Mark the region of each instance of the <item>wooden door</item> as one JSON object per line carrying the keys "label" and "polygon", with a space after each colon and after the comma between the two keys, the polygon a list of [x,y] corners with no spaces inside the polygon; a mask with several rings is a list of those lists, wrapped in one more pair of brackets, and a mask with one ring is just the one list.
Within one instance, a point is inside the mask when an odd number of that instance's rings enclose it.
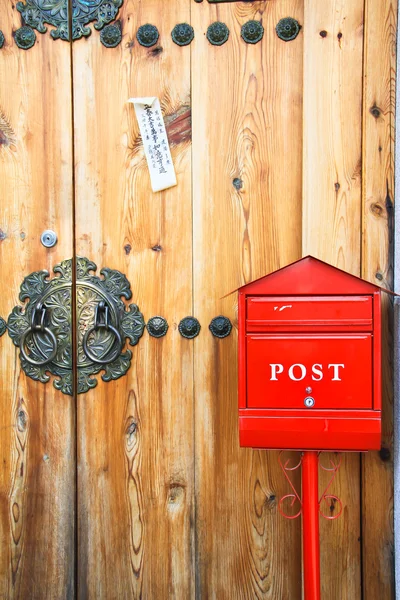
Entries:
{"label": "wooden door", "polygon": [[[170,325],[166,336],[156,339],[144,331],[126,376],[72,397],[26,376],[20,367],[19,353],[7,335],[1,338],[0,598],[192,599],[301,599],[301,522],[284,520],[277,510],[278,499],[289,491],[274,452],[239,449],[237,418],[237,297],[226,293],[308,253],[388,289],[392,284],[394,84],[397,0],[268,0],[212,3],[189,0],[124,0],[117,17],[123,40],[114,49],[102,46],[98,31],[71,43],[36,32],[36,43],[27,51],[16,46],[15,35],[22,18],[9,0],[1,0],[0,25],[6,40],[0,51],[0,243],[1,278],[0,315],[6,319],[17,299],[24,276],[79,255],[126,274],[143,317],[164,316]],[[347,454],[333,488],[345,507],[339,520],[321,522],[322,597],[328,600],[394,598],[392,561],[393,527],[391,319],[390,301],[386,298],[384,316],[384,430],[381,453]],[[160,99],[179,185],[153,194],[134,109],[127,98],[154,95]],[[280,19],[291,16],[302,26],[298,37],[285,43],[274,30]],[[241,25],[252,19],[263,22],[263,41],[250,45],[241,38]],[[231,34],[222,46],[211,45],[205,36],[209,24],[224,21]],[[139,26],[148,22],[159,28],[158,44],[146,49],[135,38]],[[221,340],[211,334],[208,323],[219,314],[228,317],[234,326],[231,335]],[[180,48],[170,37],[174,25],[187,22],[196,34],[191,44]],[[201,332],[193,341],[181,337],[177,325],[186,316],[197,317]],[[58,232],[58,244],[49,250],[40,245],[40,234],[47,228]]]}

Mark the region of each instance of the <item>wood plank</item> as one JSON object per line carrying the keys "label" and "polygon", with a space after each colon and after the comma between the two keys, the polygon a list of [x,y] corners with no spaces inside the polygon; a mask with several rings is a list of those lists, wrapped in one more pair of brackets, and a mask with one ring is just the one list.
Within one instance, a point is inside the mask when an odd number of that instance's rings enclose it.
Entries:
{"label": "wood plank", "polygon": [[[379,4],[367,0],[365,22],[363,128],[363,201],[362,274],[364,278],[387,289],[393,289],[394,217],[394,134],[397,4],[396,0],[383,0]],[[382,298],[383,304],[383,314],[382,367],[383,371],[382,404],[383,431],[381,452],[370,452],[362,458],[363,521],[362,542],[363,550],[364,600],[378,598],[395,598],[393,555],[393,369],[392,361],[393,341],[393,317],[391,300],[385,293]]]}
{"label": "wood plank", "polygon": [[[53,41],[49,34],[37,35],[37,43],[28,51],[18,49],[12,35],[21,25],[21,17],[11,2],[0,0],[1,28],[5,36],[5,44],[0,53],[0,253],[2,292],[0,296],[0,314],[4,319],[19,302],[19,289],[24,277],[34,271],[46,269],[50,272],[55,264],[72,256],[72,121],[71,117],[70,52],[68,44]],[[52,383],[43,384],[29,379],[20,368],[19,352],[6,334],[0,341],[1,412],[0,451],[2,466],[0,478],[0,598],[73,598],[74,582],[75,438],[74,429],[74,399],[54,389]],[[53,249],[45,249],[39,241],[44,229],[56,230],[59,241]]]}
{"label": "wood plank", "polygon": [[[360,275],[361,150],[362,65],[363,57],[363,1],[330,0],[317,3],[313,0],[304,0],[304,100],[303,138],[304,152],[303,177],[303,255],[312,255],[356,275]],[[323,598],[356,600],[361,594],[360,535],[360,460],[357,454],[343,456],[342,465],[331,491],[343,501],[344,512],[336,522],[321,520],[321,594]],[[321,480],[321,492],[325,483]]]}
{"label": "wood plank", "polygon": [[[190,47],[180,48],[172,42],[171,31],[176,23],[190,21],[190,1],[131,0],[124,3],[120,13],[123,40],[116,49],[103,48],[96,32],[88,39],[73,44],[74,100],[75,111],[77,252],[95,261],[99,267],[115,268],[125,273],[132,284],[133,298],[147,319],[158,314],[166,318],[170,327],[165,338],[150,338],[147,331],[133,352],[132,367],[125,378],[106,384],[100,382],[97,388],[78,398],[79,523],[78,598],[188,598],[194,595],[193,553],[194,489],[193,448],[193,342],[183,339],[177,329],[178,321],[192,313],[192,255],[190,101]],[[153,194],[133,106],[125,102],[129,97],[158,96],[168,128],[179,185],[164,192]],[[136,30],[146,22],[156,25],[161,36],[156,47],[144,48],[136,40]]]}
{"label": "wood plank", "polygon": [[[291,15],[303,23],[302,1],[284,0],[279,2],[260,2],[211,5],[206,4],[192,5],[192,23],[197,34],[192,46],[194,254],[194,313],[202,325],[202,333],[195,341],[196,533],[196,597],[226,599],[260,598],[274,600],[278,598],[301,599],[301,567],[300,522],[286,521],[277,511],[277,500],[289,491],[278,465],[277,453],[239,449],[237,387],[237,299],[234,294],[221,301],[223,295],[235,288],[299,258],[301,250],[302,110],[302,32],[294,42],[286,43],[276,37],[275,26],[280,19]],[[253,18],[262,21],[265,31],[262,43],[247,45],[240,37],[240,25]],[[217,20],[225,22],[230,30],[229,42],[220,47],[211,46],[205,36],[208,25]],[[232,320],[234,328],[229,338],[218,340],[207,330],[211,319],[222,313]]]}

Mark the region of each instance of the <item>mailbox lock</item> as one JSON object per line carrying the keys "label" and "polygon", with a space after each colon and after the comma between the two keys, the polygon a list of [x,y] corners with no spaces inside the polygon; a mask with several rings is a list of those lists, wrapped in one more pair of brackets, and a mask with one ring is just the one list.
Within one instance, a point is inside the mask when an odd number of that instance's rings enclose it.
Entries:
{"label": "mailbox lock", "polygon": [[313,397],[309,396],[304,399],[304,403],[307,408],[311,408],[315,405],[315,401]]}

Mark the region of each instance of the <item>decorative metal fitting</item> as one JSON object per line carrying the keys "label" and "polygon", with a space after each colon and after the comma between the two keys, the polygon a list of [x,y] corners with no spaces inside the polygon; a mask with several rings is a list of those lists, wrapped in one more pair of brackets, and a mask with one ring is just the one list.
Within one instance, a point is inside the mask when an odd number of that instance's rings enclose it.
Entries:
{"label": "decorative metal fitting", "polygon": [[276,26],[276,32],[278,37],[284,41],[290,41],[296,38],[300,31],[301,27],[297,20],[291,17],[287,17],[280,20]]}
{"label": "decorative metal fitting", "polygon": [[171,33],[172,38],[175,43],[180,46],[185,46],[190,44],[194,38],[194,30],[192,26],[186,23],[182,23],[175,26]]}
{"label": "decorative metal fitting", "polygon": [[0,49],[2,48],[5,42],[5,38],[3,33],[0,29]]}
{"label": "decorative metal fitting", "polygon": [[178,328],[180,333],[184,338],[191,339],[195,338],[199,334],[201,327],[199,322],[196,318],[192,317],[186,317],[180,321]]}
{"label": "decorative metal fitting", "polygon": [[140,27],[139,28],[136,35],[139,44],[146,47],[150,47],[156,44],[159,38],[159,34],[158,30],[156,26],[149,24],[147,24]]}
{"label": "decorative metal fitting", "polygon": [[243,25],[241,29],[241,36],[246,43],[255,44],[259,42],[263,37],[264,33],[264,29],[261,22],[254,20],[250,20]]}
{"label": "decorative metal fitting", "polygon": [[15,345],[20,347],[22,369],[32,379],[46,383],[50,378],[48,373],[58,376],[53,382],[55,388],[69,395],[73,395],[72,346],[72,311],[71,307],[72,277],[76,278],[77,358],[78,383],[77,393],[84,393],[98,384],[93,375],[103,370],[102,380],[109,381],[125,375],[131,364],[132,353],[128,350],[121,352],[123,341],[128,337],[131,345],[137,344],[144,331],[144,319],[137,306],[132,303],[128,309],[120,297],[131,298],[130,284],[124,275],[118,271],[105,268],[101,270],[102,279],[90,273],[97,269],[96,264],[85,258],[78,257],[75,264],[69,259],[55,266],[53,272],[60,275],[50,280],[48,271],[34,272],[25,278],[21,286],[20,301],[29,300],[24,307],[15,306],[8,319],[8,332]]}
{"label": "decorative metal fitting", "polygon": [[57,242],[57,236],[55,232],[51,230],[45,230],[41,235],[41,242],[45,248],[51,248],[55,246]]}
{"label": "decorative metal fitting", "polygon": [[7,325],[5,320],[4,319],[0,317],[0,338],[5,333],[7,329]]}
{"label": "decorative metal fitting", "polygon": [[15,41],[18,47],[22,49],[27,50],[31,48],[35,43],[36,39],[36,35],[34,31],[30,27],[24,26],[15,31]]}
{"label": "decorative metal fitting", "polygon": [[100,34],[100,41],[104,46],[109,48],[113,48],[119,45],[122,39],[121,29],[118,25],[114,24],[110,24],[103,28]]}
{"label": "decorative metal fitting", "polygon": [[229,34],[229,30],[226,24],[221,22],[215,22],[208,27],[207,32],[207,38],[209,42],[213,45],[221,46],[228,40]]}
{"label": "decorative metal fitting", "polygon": [[232,326],[231,322],[227,317],[223,316],[220,316],[213,318],[209,326],[210,331],[215,337],[222,338],[229,336],[232,330]]}
{"label": "decorative metal fitting", "polygon": [[165,336],[167,332],[169,327],[166,319],[159,316],[154,317],[150,318],[146,326],[149,334],[153,337],[158,338]]}
{"label": "decorative metal fitting", "polygon": [[[70,0],[27,0],[24,2],[18,2],[16,6],[18,11],[20,12],[26,24],[35,29],[41,33],[45,33],[47,30],[45,23],[56,27],[50,33],[53,39],[62,39],[69,42],[70,38],[68,17],[69,11],[69,4]],[[72,0],[72,40],[91,35],[91,29],[86,25],[95,20],[94,28],[98,30],[115,19],[123,0]]]}

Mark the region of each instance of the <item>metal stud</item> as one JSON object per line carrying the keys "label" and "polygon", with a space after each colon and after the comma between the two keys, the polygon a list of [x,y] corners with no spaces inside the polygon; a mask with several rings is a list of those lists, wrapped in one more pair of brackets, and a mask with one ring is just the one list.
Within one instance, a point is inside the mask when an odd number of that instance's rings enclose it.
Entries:
{"label": "metal stud", "polygon": [[250,20],[243,25],[241,29],[241,36],[245,42],[251,44],[255,44],[259,42],[263,37],[264,33],[264,29],[261,22],[254,20]]}
{"label": "metal stud", "polygon": [[165,336],[167,332],[169,327],[166,319],[159,316],[154,317],[150,318],[146,326],[148,332],[152,337],[159,338]]}
{"label": "metal stud", "polygon": [[194,30],[192,26],[186,23],[182,23],[175,26],[171,33],[174,43],[180,46],[184,46],[189,45],[194,38]]}
{"label": "metal stud", "polygon": [[5,40],[5,38],[3,33],[0,29],[0,48],[2,48],[4,44]]}
{"label": "metal stud", "polygon": [[41,243],[47,248],[51,248],[55,246],[57,242],[57,236],[55,232],[51,230],[45,230],[41,235]]}
{"label": "metal stud", "polygon": [[111,48],[118,46],[122,39],[122,35],[121,30],[119,26],[115,24],[110,24],[103,28],[100,34],[100,40],[102,44],[106,47]]}
{"label": "metal stud", "polygon": [[180,321],[178,328],[180,333],[184,338],[191,339],[195,338],[199,334],[201,327],[199,322],[196,318],[192,317],[186,317]]}
{"label": "metal stud", "polygon": [[221,46],[228,40],[229,34],[229,30],[225,23],[219,22],[215,22],[208,27],[207,32],[207,38],[209,42],[213,45]]}
{"label": "metal stud", "polygon": [[295,39],[299,33],[301,27],[297,20],[291,17],[287,17],[280,20],[276,27],[276,32],[278,37],[284,41],[290,41]]}
{"label": "metal stud", "polygon": [[230,335],[232,328],[231,321],[227,317],[223,316],[220,316],[213,318],[209,326],[209,328],[213,335],[218,338],[224,338]]}
{"label": "metal stud", "polygon": [[140,27],[139,28],[136,35],[139,44],[146,47],[150,47],[156,44],[159,38],[159,34],[158,30],[156,26],[149,24],[147,24]]}
{"label": "metal stud", "polygon": [[5,333],[7,329],[7,325],[5,320],[4,319],[0,317],[0,338]]}
{"label": "metal stud", "polygon": [[24,26],[15,31],[15,41],[18,47],[22,49],[27,50],[31,48],[35,43],[36,39],[36,35],[34,31],[30,27]]}

